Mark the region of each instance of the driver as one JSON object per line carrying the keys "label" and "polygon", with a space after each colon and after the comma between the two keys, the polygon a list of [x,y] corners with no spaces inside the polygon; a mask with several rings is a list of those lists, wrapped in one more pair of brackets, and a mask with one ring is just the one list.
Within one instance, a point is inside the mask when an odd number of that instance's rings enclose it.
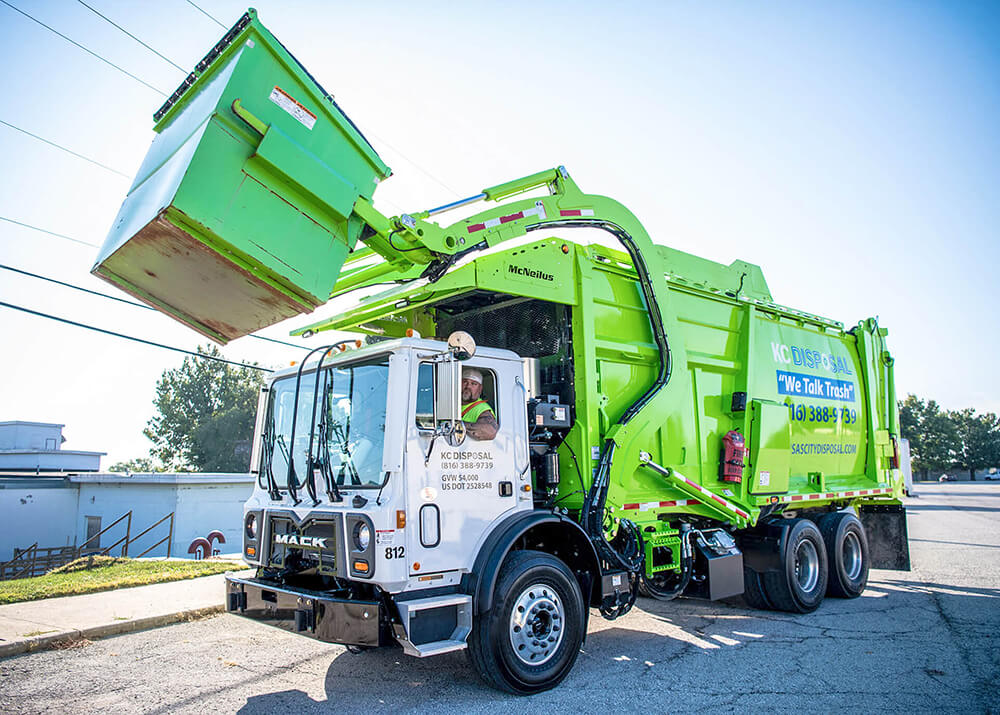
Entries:
{"label": "driver", "polygon": [[483,374],[479,369],[465,367],[462,372],[462,419],[466,423],[468,434],[476,440],[493,440],[498,430],[498,424],[493,410],[487,402],[481,398],[483,387]]}

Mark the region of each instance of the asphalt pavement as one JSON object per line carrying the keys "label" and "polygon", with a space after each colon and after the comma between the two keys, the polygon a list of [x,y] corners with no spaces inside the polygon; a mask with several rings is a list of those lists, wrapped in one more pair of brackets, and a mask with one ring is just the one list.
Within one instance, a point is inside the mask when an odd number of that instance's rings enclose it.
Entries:
{"label": "asphalt pavement", "polygon": [[559,688],[527,699],[504,695],[483,686],[460,653],[419,660],[390,648],[353,655],[341,647],[324,644],[230,616],[222,615],[0,660],[0,712],[239,712],[244,713],[358,711],[427,712],[497,712],[549,710],[589,712],[747,712],[783,710],[805,712],[1000,712],[1000,483],[917,484],[919,498],[908,500],[912,572],[873,571],[866,594],[855,600],[828,599],[814,614],[796,615],[752,610],[739,602],[708,602],[686,599],[665,603],[644,599],[624,618],[609,623],[593,612],[588,638],[574,670]]}

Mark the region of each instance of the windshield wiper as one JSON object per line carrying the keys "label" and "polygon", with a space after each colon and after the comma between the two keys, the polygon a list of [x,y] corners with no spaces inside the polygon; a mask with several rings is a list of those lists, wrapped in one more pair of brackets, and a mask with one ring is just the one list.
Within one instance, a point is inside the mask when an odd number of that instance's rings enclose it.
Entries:
{"label": "windshield wiper", "polygon": [[[302,372],[309,358],[317,352],[322,351],[327,352],[332,350],[334,346],[330,345],[315,348],[307,354],[299,365],[296,375],[295,391],[293,404],[288,467],[288,489],[296,506],[301,502],[296,491],[299,485],[294,466],[294,457],[295,433],[298,420],[298,409]],[[315,492],[315,485],[313,479],[307,479],[305,485],[310,496],[314,500],[314,504],[318,502]],[[310,439],[311,441],[314,424],[310,423]],[[315,379],[319,380],[319,373],[317,372]],[[313,408],[313,416],[315,413],[315,402]],[[323,356],[320,357],[320,365],[322,362]]]}
{"label": "windshield wiper", "polygon": [[298,485],[297,477],[292,462],[292,457],[288,446],[285,441],[284,436],[279,434],[276,438],[276,443],[280,449],[281,453],[289,467],[286,477],[287,479],[287,487],[295,505],[298,505],[301,501],[297,496],[296,490]]}
{"label": "windshield wiper", "polygon": [[351,452],[347,435],[349,432],[349,420],[347,428],[338,421],[334,421],[332,427],[334,435],[338,442],[340,451],[342,455],[341,461],[340,473],[338,479],[342,485],[344,482],[345,470],[351,477],[351,481],[352,485],[360,485],[361,481],[356,467],[353,462],[353,456]]}
{"label": "windshield wiper", "polygon": [[272,469],[272,463],[275,439],[273,419],[273,413],[266,423],[265,433],[262,440],[262,453],[261,458],[265,466],[265,475],[267,479],[269,495],[273,501],[280,501],[281,497],[280,491]]}
{"label": "windshield wiper", "polygon": [[329,433],[330,391],[324,391],[319,428],[319,446],[323,454],[320,464],[330,502],[343,502],[343,497],[338,487],[336,480],[333,475],[330,463],[329,441]]}

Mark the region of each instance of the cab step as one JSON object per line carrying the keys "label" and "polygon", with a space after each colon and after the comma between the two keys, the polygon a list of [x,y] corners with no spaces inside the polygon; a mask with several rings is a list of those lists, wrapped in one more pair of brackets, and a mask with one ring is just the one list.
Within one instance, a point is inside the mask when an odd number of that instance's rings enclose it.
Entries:
{"label": "cab step", "polygon": [[401,623],[393,625],[395,637],[407,654],[419,657],[427,657],[467,648],[466,639],[471,631],[472,619],[472,597],[463,593],[397,602]]}

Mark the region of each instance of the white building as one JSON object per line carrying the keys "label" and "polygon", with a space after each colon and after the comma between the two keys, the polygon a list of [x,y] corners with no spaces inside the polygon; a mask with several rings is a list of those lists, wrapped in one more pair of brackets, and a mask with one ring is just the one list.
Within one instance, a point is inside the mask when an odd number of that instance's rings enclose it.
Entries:
{"label": "white building", "polygon": [[[141,532],[168,514],[174,513],[173,535],[170,544],[171,556],[192,558],[189,549],[201,540],[210,540],[214,551],[232,554],[241,550],[242,506],[253,490],[253,477],[248,474],[149,474],[87,473],[33,477],[0,476],[0,561],[11,559],[15,548],[24,549],[37,542],[39,547],[82,546],[90,539],[89,547],[109,547],[126,535],[126,520],[110,529],[98,539],[91,538],[131,510],[129,556],[138,556],[169,534],[169,520],[141,536]],[[145,555],[164,557],[167,553],[167,544],[163,543]],[[119,544],[110,554],[117,555],[122,552]],[[220,532],[222,537],[209,538],[212,532]]]}
{"label": "white building", "polygon": [[60,424],[20,421],[0,421],[0,472],[35,472],[98,471],[100,467],[100,458],[107,453],[102,452],[63,450],[61,445],[66,441],[61,432],[64,425]]}

